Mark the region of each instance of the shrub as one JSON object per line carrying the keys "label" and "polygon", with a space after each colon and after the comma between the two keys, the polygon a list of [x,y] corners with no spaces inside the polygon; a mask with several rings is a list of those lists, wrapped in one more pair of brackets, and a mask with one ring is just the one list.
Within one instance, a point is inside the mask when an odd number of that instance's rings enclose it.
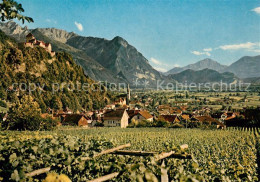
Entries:
{"label": "shrub", "polygon": [[152,126],[152,122],[145,120],[143,120],[141,121],[136,124],[136,127],[151,127]]}
{"label": "shrub", "polygon": [[155,122],[154,125],[156,127],[169,127],[171,124],[167,121],[163,120],[159,120]]}
{"label": "shrub", "polygon": [[100,122],[96,122],[94,126],[97,127],[103,127],[104,125],[104,124]]}
{"label": "shrub", "polygon": [[6,108],[7,108],[7,105],[5,101],[0,100],[0,106]]}
{"label": "shrub", "polygon": [[50,119],[45,119],[40,116],[41,112],[39,111],[41,111],[37,102],[33,100],[33,98],[29,95],[24,95],[21,99],[21,100],[11,107],[9,111],[7,120],[3,123],[3,127],[4,129],[17,130],[33,130],[48,129],[53,128],[53,127],[56,122]]}
{"label": "shrub", "polygon": [[169,127],[174,128],[184,128],[184,126],[183,125],[179,123],[174,123],[176,124],[173,124]]}
{"label": "shrub", "polygon": [[41,123],[39,129],[40,130],[52,130],[56,128],[58,124],[58,120],[54,119],[51,118],[51,117],[47,117],[49,118],[40,119]]}

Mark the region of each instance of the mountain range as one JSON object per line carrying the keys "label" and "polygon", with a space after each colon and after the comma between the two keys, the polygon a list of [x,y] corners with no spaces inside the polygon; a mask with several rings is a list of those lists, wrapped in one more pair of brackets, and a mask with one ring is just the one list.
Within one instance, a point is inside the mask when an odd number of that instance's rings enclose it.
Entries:
{"label": "mountain range", "polygon": [[234,73],[234,74],[240,78],[247,78],[256,77],[260,77],[260,55],[256,56],[245,56],[241,58],[237,61],[233,63],[225,69],[223,70],[225,71]]}
{"label": "mountain range", "polygon": [[[229,66],[220,64],[218,62],[208,58],[186,66],[184,67],[176,67],[165,73],[160,73],[151,66],[146,58],[134,47],[121,37],[117,36],[110,40],[102,38],[81,36],[73,32],[67,32],[67,31],[54,28],[43,28],[29,29],[26,27],[23,28],[14,22],[10,21],[6,23],[0,23],[0,29],[8,35],[20,42],[24,42],[28,33],[32,33],[36,38],[52,44],[52,49],[57,52],[62,51],[66,52],[72,55],[75,62],[83,68],[85,74],[91,78],[98,81],[106,81],[112,83],[127,83],[133,86],[138,83],[141,88],[145,83],[152,87],[156,86],[157,80],[163,80],[166,82],[184,81],[185,80],[189,81],[198,79],[212,81],[213,83],[216,79],[214,77],[228,78],[229,82],[235,79],[241,79],[253,77],[260,77],[260,73],[259,69],[260,65],[260,56],[256,56],[252,57],[248,56],[243,57]],[[203,75],[208,78],[202,79]],[[209,71],[213,71],[211,75]],[[249,80],[256,80],[254,79],[246,79]]]}
{"label": "mountain range", "polygon": [[163,74],[167,75],[179,73],[188,69],[196,71],[202,70],[207,68],[208,69],[214,70],[220,72],[220,73],[229,72],[233,73],[238,77],[242,79],[247,78],[256,77],[260,77],[260,55],[258,56],[245,56],[241,58],[237,61],[228,66],[226,65],[222,65],[216,61],[213,60],[208,58],[197,62],[193,64],[190,64],[184,67],[175,67],[172,69],[164,73]]}
{"label": "mountain range", "polygon": [[202,70],[208,68],[206,69],[210,69],[215,70],[219,72],[223,70],[228,67],[226,65],[222,65],[216,61],[213,60],[208,58],[206,59],[204,59],[193,64],[190,64],[184,67],[175,67],[172,69],[164,73],[166,75],[174,74],[179,73],[186,70],[190,69],[196,71]]}
{"label": "mountain range", "polygon": [[126,83],[133,85],[134,81],[138,80],[140,84],[145,81],[151,86],[156,86],[156,80],[167,80],[168,78],[153,68],[145,57],[135,48],[122,38],[117,36],[111,40],[93,37],[84,37],[71,32],[66,32],[66,31],[53,28],[44,28],[28,29],[27,27],[23,28],[14,22],[11,21],[7,23],[0,23],[0,29],[8,35],[20,42],[24,42],[27,34],[31,32],[36,38],[36,39],[51,43],[54,51],[65,51],[71,54],[78,65],[79,65],[84,69],[84,73],[95,80],[102,81],[106,81],[116,83]]}
{"label": "mountain range", "polygon": [[170,74],[169,77],[179,82],[179,83],[183,83],[187,82],[188,84],[191,83],[210,83],[223,81],[221,82],[225,83],[232,83],[237,80],[239,80],[240,79],[236,77],[235,74],[228,72],[220,73],[214,70],[206,68],[206,69],[196,71],[189,69],[183,71],[179,73],[174,74]]}

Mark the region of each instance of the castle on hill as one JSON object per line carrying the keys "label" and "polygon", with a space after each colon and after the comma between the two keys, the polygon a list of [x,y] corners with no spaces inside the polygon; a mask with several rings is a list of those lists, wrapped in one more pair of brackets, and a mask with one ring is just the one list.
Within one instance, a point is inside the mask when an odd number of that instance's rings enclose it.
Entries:
{"label": "castle on hill", "polygon": [[43,48],[48,52],[49,52],[52,57],[55,56],[55,52],[53,50],[52,52],[52,47],[50,43],[45,43],[44,41],[36,40],[36,39],[32,33],[29,33],[26,37],[26,42],[24,44],[25,47],[29,47],[34,48],[32,47],[38,46]]}

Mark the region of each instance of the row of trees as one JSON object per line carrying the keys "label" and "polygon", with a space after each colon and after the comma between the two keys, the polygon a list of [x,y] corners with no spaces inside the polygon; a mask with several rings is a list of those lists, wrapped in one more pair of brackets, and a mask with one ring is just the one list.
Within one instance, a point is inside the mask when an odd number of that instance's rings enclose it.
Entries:
{"label": "row of trees", "polygon": [[18,130],[50,130],[56,127],[57,125],[57,120],[50,118],[45,118],[41,117],[41,110],[38,103],[34,100],[32,96],[28,95],[24,95],[21,99],[14,104],[13,105],[9,110],[7,120],[1,122],[1,129]]}

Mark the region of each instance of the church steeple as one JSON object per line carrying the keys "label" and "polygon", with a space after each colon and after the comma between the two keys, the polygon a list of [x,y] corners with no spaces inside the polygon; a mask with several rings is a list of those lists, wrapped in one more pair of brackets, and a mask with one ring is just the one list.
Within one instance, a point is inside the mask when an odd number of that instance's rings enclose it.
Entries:
{"label": "church steeple", "polygon": [[128,105],[129,105],[131,97],[130,92],[130,88],[128,83],[127,90],[126,103]]}

